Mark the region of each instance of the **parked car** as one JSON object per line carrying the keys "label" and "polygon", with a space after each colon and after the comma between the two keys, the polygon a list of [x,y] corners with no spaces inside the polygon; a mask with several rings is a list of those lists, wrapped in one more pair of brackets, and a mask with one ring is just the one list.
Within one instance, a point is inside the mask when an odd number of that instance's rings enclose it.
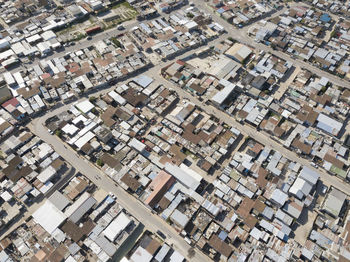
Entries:
{"label": "parked car", "polygon": [[318,165],[313,162],[311,162],[311,164],[314,168],[318,169]]}
{"label": "parked car", "polygon": [[324,196],[327,192],[328,190],[328,187],[325,185],[322,185],[322,187],[321,191]]}
{"label": "parked car", "polygon": [[166,235],[162,232],[159,230],[158,229],[156,233],[157,233],[161,238],[166,239]]}

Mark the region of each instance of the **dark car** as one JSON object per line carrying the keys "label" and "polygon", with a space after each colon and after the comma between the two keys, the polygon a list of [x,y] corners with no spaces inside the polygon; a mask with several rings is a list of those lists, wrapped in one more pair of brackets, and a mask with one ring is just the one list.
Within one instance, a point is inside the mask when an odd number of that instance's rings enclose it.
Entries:
{"label": "dark car", "polygon": [[161,238],[166,239],[166,237],[164,233],[159,230],[158,229],[156,233],[161,237]]}

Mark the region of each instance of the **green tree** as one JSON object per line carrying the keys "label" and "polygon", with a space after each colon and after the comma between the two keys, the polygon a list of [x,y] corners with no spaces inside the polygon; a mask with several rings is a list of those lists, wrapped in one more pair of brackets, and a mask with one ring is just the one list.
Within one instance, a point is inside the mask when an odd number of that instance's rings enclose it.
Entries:
{"label": "green tree", "polygon": [[116,37],[112,37],[111,40],[114,44],[115,45],[120,48],[122,48],[122,44],[118,41]]}
{"label": "green tree", "polygon": [[323,86],[320,91],[319,94],[324,94],[326,92],[327,88],[326,86]]}
{"label": "green tree", "polygon": [[56,130],[55,133],[56,136],[61,137],[62,135],[62,131],[60,130]]}
{"label": "green tree", "polygon": [[103,162],[101,159],[97,159],[96,164],[101,167],[105,164]]}
{"label": "green tree", "polygon": [[89,100],[91,103],[95,103],[97,99],[95,96],[91,96],[90,98],[89,96]]}
{"label": "green tree", "polygon": [[232,37],[228,37],[227,39],[232,42],[236,42],[235,41]]}
{"label": "green tree", "polygon": [[90,111],[97,116],[99,115],[99,111],[95,108],[94,108]]}
{"label": "green tree", "polygon": [[331,39],[332,38],[336,36],[336,30],[333,30],[330,35]]}
{"label": "green tree", "polygon": [[187,17],[192,18],[194,17],[194,14],[190,12],[188,12],[187,15]]}

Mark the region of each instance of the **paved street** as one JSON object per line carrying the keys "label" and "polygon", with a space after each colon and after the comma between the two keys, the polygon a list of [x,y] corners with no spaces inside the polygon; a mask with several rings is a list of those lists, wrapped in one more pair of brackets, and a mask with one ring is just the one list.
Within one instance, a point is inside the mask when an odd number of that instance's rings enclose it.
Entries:
{"label": "paved street", "polygon": [[[324,76],[330,79],[330,81],[339,86],[345,87],[350,89],[350,82],[344,80],[320,69],[307,62],[297,59],[292,59],[289,55],[279,51],[273,50],[267,46],[256,42],[247,35],[248,28],[252,25],[242,28],[244,29],[238,29],[214,13],[207,5],[205,1],[201,0],[194,0],[194,2],[199,9],[211,15],[212,19],[224,27],[228,33],[225,38],[232,36],[231,37],[247,45],[254,45],[255,48],[269,52],[287,61],[291,61],[296,66],[306,68],[310,71],[320,76]],[[110,29],[92,36],[91,40],[84,39],[80,41],[74,46],[67,47],[46,57],[45,59],[51,59],[62,56],[66,53],[76,50],[78,45],[81,48],[86,48],[100,41],[125,32],[138,25],[141,22],[136,21],[136,22],[124,22],[125,30],[119,30],[115,28]],[[34,65],[39,63],[39,59],[36,59],[32,64],[26,65],[22,65],[9,71],[13,73],[23,69],[26,67],[31,67]],[[287,9],[283,8],[270,16],[273,17],[282,13]],[[163,16],[167,17],[170,15],[162,14]]]}

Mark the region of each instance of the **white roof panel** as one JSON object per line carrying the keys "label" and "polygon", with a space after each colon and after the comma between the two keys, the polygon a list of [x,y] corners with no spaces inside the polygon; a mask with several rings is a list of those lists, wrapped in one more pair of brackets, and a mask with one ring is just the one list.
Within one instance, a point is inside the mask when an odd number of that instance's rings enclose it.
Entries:
{"label": "white roof panel", "polygon": [[136,250],[131,256],[129,261],[134,262],[148,262],[152,260],[152,255],[146,250],[143,247],[139,246]]}
{"label": "white roof panel", "polygon": [[115,238],[128,226],[131,221],[130,218],[128,218],[124,212],[121,212],[107,227],[103,232],[103,233],[107,239],[108,238],[110,241],[114,242]]}
{"label": "white roof panel", "polygon": [[233,91],[235,89],[235,85],[234,84],[230,84],[226,86],[225,85],[224,89],[223,89],[215,94],[211,99],[214,102],[220,105],[224,102]]}
{"label": "white roof panel", "polygon": [[121,105],[122,105],[126,104],[126,100],[124,98],[114,91],[112,91],[107,94],[112,98],[118,103]]}
{"label": "white roof panel", "polygon": [[75,105],[81,112],[86,113],[87,113],[94,108],[94,106],[89,100],[85,100]]}
{"label": "white roof panel", "polygon": [[165,170],[173,176],[180,182],[188,188],[194,189],[195,191],[200,184],[200,182],[199,181],[189,174],[182,169],[177,166],[173,165],[169,163],[166,163],[165,166]]}
{"label": "white roof panel", "polygon": [[37,177],[37,178],[40,182],[45,183],[49,180],[56,174],[56,171],[51,165],[49,166],[40,173]]}
{"label": "white roof panel", "polygon": [[133,139],[129,142],[129,146],[132,147],[138,151],[141,152],[146,148],[146,145],[138,140],[134,138],[131,138]]}
{"label": "white roof panel", "polygon": [[81,137],[74,143],[76,147],[80,149],[81,148],[94,137],[95,137],[95,134],[90,131],[89,130],[86,134]]}
{"label": "white roof panel", "polygon": [[299,178],[301,178],[308,182],[312,185],[315,185],[317,182],[320,176],[317,172],[305,166],[304,166],[300,173]]}
{"label": "white roof panel", "polygon": [[51,203],[50,201],[46,200],[46,202],[38,209],[34,212],[32,216],[35,222],[45,229],[49,234],[50,234],[63,223],[66,218],[66,217],[63,212],[62,212]]}

